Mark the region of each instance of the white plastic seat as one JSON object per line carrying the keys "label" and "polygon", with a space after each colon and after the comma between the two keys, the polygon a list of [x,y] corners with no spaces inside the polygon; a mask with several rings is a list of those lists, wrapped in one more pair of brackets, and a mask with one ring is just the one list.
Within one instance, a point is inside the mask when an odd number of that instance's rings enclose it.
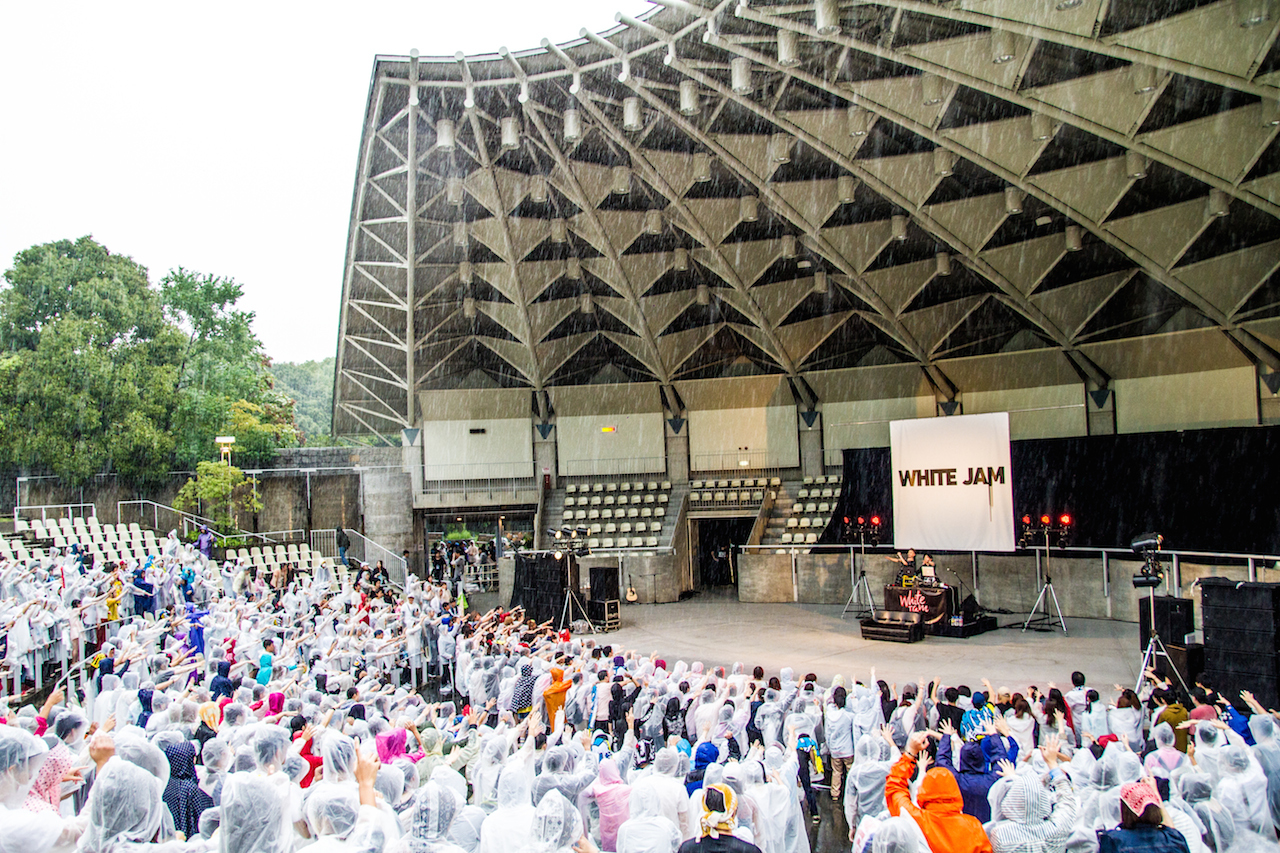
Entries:
{"label": "white plastic seat", "polygon": [[641,509],[641,517],[646,518],[652,517],[653,513],[652,508],[646,506]]}
{"label": "white plastic seat", "polygon": [[737,489],[741,488],[742,484],[741,479],[735,479],[730,481],[729,486],[730,488]]}
{"label": "white plastic seat", "polygon": [[815,478],[811,476],[806,476],[803,480],[804,485],[808,486],[814,484]]}
{"label": "white plastic seat", "polygon": [[585,520],[587,514],[585,510],[580,509],[575,511],[574,516],[574,520]]}
{"label": "white plastic seat", "polygon": [[639,510],[636,508],[630,508],[627,512],[627,518],[639,518]]}
{"label": "white plastic seat", "polygon": [[617,548],[622,548],[629,547],[631,540],[627,537],[619,537],[616,544]]}
{"label": "white plastic seat", "polygon": [[771,477],[768,484],[771,487],[777,487],[781,486],[781,479],[778,477]]}
{"label": "white plastic seat", "polygon": [[823,498],[830,498],[834,496],[834,490],[828,487],[823,489],[820,496]]}
{"label": "white plastic seat", "polygon": [[614,547],[614,538],[604,537],[601,541],[600,547],[605,548],[610,548]]}
{"label": "white plastic seat", "polygon": [[808,502],[805,507],[805,512],[809,513],[813,513],[817,511],[817,506],[815,502]]}
{"label": "white plastic seat", "polygon": [[786,519],[786,527],[790,529],[790,528],[794,528],[799,526],[799,520],[794,516]]}
{"label": "white plastic seat", "polygon": [[691,484],[691,488],[697,490],[701,490],[703,486],[703,480],[694,480]]}
{"label": "white plastic seat", "polygon": [[751,497],[752,501],[757,502],[763,501],[764,494],[763,491],[758,490],[753,492]]}
{"label": "white plastic seat", "polygon": [[618,485],[619,491],[631,491],[631,484],[629,481],[625,481]]}
{"label": "white plastic seat", "polygon": [[654,517],[665,517],[665,508],[659,505],[653,512]]}
{"label": "white plastic seat", "polygon": [[601,511],[600,517],[603,519],[611,519],[614,514],[614,510],[606,508]]}
{"label": "white plastic seat", "polygon": [[604,485],[604,490],[608,492],[616,492],[618,489],[618,484],[611,482]]}
{"label": "white plastic seat", "polygon": [[727,492],[726,501],[732,503],[738,502],[739,498],[739,493],[735,491]]}
{"label": "white plastic seat", "polygon": [[603,532],[607,534],[612,534],[617,532],[617,525],[612,522],[604,525]]}
{"label": "white plastic seat", "polygon": [[[616,502],[616,497],[612,494],[606,494],[603,500],[603,504],[607,506],[613,506]],[[598,498],[593,498],[593,500],[598,500]]]}
{"label": "white plastic seat", "polygon": [[801,500],[806,499],[809,495],[809,490],[805,488],[800,488],[797,492],[796,496],[797,500]]}
{"label": "white plastic seat", "polygon": [[589,533],[594,534],[598,534],[602,532],[602,525],[598,523],[590,525]]}
{"label": "white plastic seat", "polygon": [[574,515],[574,511],[571,509],[566,509],[563,513],[563,520],[568,521],[573,519]]}
{"label": "white plastic seat", "polygon": [[577,484],[568,484],[566,487],[566,494],[575,494],[577,491]]}
{"label": "white plastic seat", "polygon": [[599,506],[603,503],[601,497],[597,496],[592,496],[590,500],[590,506]]}
{"label": "white plastic seat", "polygon": [[655,494],[645,494],[643,501],[646,504],[652,504],[656,502]]}
{"label": "white plastic seat", "polygon": [[649,481],[647,484],[647,490],[652,491],[658,491],[658,483],[655,481]]}
{"label": "white plastic seat", "polygon": [[654,523],[649,526],[649,532],[652,534],[657,534],[661,533],[662,527],[663,525],[659,523]]}
{"label": "white plastic seat", "polygon": [[592,493],[600,493],[605,491],[604,483],[596,483],[592,485],[591,490]]}
{"label": "white plastic seat", "polygon": [[807,528],[811,527],[811,521],[809,517],[803,517],[799,520],[798,527],[803,528]]}
{"label": "white plastic seat", "polygon": [[792,540],[792,533],[783,533],[780,541],[785,544],[786,543],[790,543]]}
{"label": "white plastic seat", "polygon": [[726,492],[716,492],[714,495],[714,502],[721,502],[725,501],[726,497]]}
{"label": "white plastic seat", "polygon": [[632,532],[632,524],[628,522],[623,522],[619,527],[619,532],[624,534]]}
{"label": "white plastic seat", "polygon": [[671,486],[670,481],[665,480],[661,482],[660,486],[662,490],[670,490]]}
{"label": "white plastic seat", "polygon": [[817,511],[820,513],[827,513],[830,509],[830,504],[824,501],[818,504]]}
{"label": "white plastic seat", "polygon": [[817,533],[810,532],[806,535],[805,540],[805,544],[813,544],[817,542],[818,537]]}
{"label": "white plastic seat", "polygon": [[588,541],[588,547],[594,549],[600,547],[600,538],[590,538]]}
{"label": "white plastic seat", "polygon": [[647,524],[644,522],[637,522],[634,527],[634,531],[638,533],[646,532],[647,528]]}
{"label": "white plastic seat", "polygon": [[593,520],[599,519],[601,516],[600,510],[594,508],[589,511],[588,515],[588,519]]}
{"label": "white plastic seat", "polygon": [[639,494],[635,494],[633,493],[631,497],[630,503],[633,505],[640,505],[643,501],[643,496]]}
{"label": "white plastic seat", "polygon": [[658,494],[658,503],[665,504],[669,502],[669,495],[665,493]]}

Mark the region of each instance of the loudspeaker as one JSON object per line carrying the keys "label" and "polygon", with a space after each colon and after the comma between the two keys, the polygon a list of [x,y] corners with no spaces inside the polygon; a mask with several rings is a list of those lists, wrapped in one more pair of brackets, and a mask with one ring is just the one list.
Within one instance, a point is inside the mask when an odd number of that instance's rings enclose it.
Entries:
{"label": "loudspeaker", "polygon": [[1200,644],[1179,645],[1166,642],[1165,647],[1169,657],[1169,662],[1165,662],[1163,658],[1157,657],[1156,668],[1158,672],[1163,670],[1170,662],[1190,688],[1194,686],[1196,677],[1200,676],[1205,670],[1206,655],[1204,646]]}
{"label": "loudspeaker", "polygon": [[1140,648],[1144,650],[1149,642],[1151,621],[1150,614],[1151,600],[1155,605],[1155,627],[1162,641],[1167,645],[1174,644],[1183,645],[1186,635],[1194,631],[1194,600],[1169,596],[1155,596],[1149,601],[1146,596],[1139,599]]}
{"label": "loudspeaker", "polygon": [[959,609],[964,621],[968,623],[976,620],[977,616],[981,609],[980,605],[972,594],[962,601]]}
{"label": "loudspeaker", "polygon": [[599,601],[610,601],[621,600],[618,568],[614,566],[594,566],[589,569],[590,581],[590,598]]}
{"label": "loudspeaker", "polygon": [[1265,707],[1274,707],[1280,703],[1280,627],[1280,584],[1237,582],[1226,578],[1210,577],[1201,580],[1205,655],[1205,679],[1210,687],[1231,701],[1236,701],[1241,690],[1249,689]]}

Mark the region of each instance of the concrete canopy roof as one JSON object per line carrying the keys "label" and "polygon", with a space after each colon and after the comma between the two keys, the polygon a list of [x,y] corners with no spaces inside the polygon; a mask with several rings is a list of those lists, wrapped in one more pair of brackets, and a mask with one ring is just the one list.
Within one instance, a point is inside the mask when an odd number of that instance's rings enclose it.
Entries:
{"label": "concrete canopy roof", "polygon": [[[817,371],[900,364],[917,366],[942,400],[962,392],[947,374],[948,361],[1048,350],[1091,388],[1105,388],[1113,375],[1099,345],[1207,328],[1231,343],[1224,351],[1268,371],[1280,369],[1280,160],[1279,19],[1241,26],[1248,4],[1186,0],[1084,0],[1080,4],[1002,0],[701,4],[663,0],[652,14],[570,44],[474,57],[378,57],[371,84],[350,226],[334,397],[334,434],[389,434],[416,421],[415,391],[658,382],[668,409],[680,413],[680,381],[770,373],[786,377],[803,408],[820,403],[807,378]],[[530,409],[548,417],[549,400],[534,393]]]}

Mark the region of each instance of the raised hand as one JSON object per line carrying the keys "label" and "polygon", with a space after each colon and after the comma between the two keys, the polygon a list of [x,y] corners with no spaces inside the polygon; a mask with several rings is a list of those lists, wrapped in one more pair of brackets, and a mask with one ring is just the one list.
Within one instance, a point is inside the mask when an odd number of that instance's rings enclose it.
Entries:
{"label": "raised hand", "polygon": [[999,775],[1004,778],[1013,779],[1017,774],[1015,765],[1007,759],[1001,759],[998,761]]}

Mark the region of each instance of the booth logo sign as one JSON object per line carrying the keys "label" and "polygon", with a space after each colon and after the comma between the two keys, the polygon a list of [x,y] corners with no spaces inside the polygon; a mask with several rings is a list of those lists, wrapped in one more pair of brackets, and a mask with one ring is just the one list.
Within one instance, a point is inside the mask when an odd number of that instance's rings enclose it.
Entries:
{"label": "booth logo sign", "polygon": [[916,486],[929,486],[986,485],[1006,482],[1005,466],[989,467],[968,468],[968,478],[962,482],[958,482],[957,473],[958,469],[922,469],[900,470],[897,473],[901,487]]}

